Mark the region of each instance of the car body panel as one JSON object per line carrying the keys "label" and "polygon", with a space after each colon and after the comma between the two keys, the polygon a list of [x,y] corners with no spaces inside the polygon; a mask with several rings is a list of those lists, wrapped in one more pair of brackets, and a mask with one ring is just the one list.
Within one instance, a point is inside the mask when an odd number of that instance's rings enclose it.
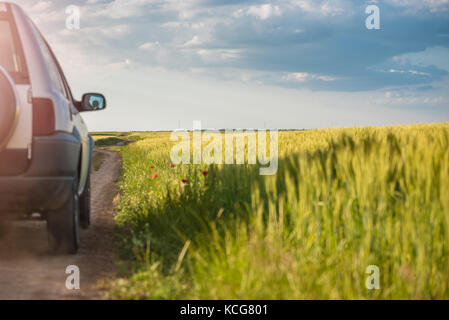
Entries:
{"label": "car body panel", "polygon": [[[13,79],[10,76],[6,69],[4,69],[0,64],[0,72],[1,74],[9,85],[15,99],[15,107],[14,105],[15,111],[14,122],[11,126],[11,132],[6,128],[7,133],[8,133],[6,137],[1,137],[0,142],[0,153],[4,148],[8,143],[10,149],[15,147],[14,143],[11,143],[13,133],[16,131],[17,125],[19,121],[20,115],[21,106],[20,99],[20,86],[16,86]],[[25,89],[30,89],[27,85]]]}
{"label": "car body panel", "polygon": [[[23,190],[27,191],[31,190],[40,195],[44,194],[38,191],[39,182],[44,184],[47,178],[50,186],[49,192],[55,192],[61,187],[71,186],[69,179],[78,171],[78,193],[80,197],[84,191],[89,173],[93,146],[94,143],[82,118],[80,113],[77,109],[64,73],[50,47],[34,24],[19,6],[6,2],[6,7],[11,11],[20,40],[29,79],[29,83],[16,83],[16,88],[19,97],[20,105],[16,127],[6,145],[5,151],[26,150],[28,159],[30,163],[27,171],[15,176],[0,174],[0,193],[8,191],[8,185],[15,189],[12,181],[17,180],[17,190]],[[33,108],[32,101],[36,98],[42,98],[52,100],[55,118],[55,134],[49,137],[33,137]],[[52,165],[56,168],[65,168],[60,172],[61,176],[47,176]],[[70,155],[70,159],[62,157],[56,152],[66,152]],[[56,69],[60,83],[55,82]],[[61,161],[68,161],[65,165],[56,162]],[[30,188],[26,187],[26,181],[30,181]],[[72,141],[68,142],[67,135],[72,137]],[[28,194],[24,194],[25,199],[32,196]],[[74,142],[78,147],[72,147]],[[54,146],[53,150],[47,146]],[[60,179],[60,186],[57,185]],[[46,150],[47,154],[41,150]]]}
{"label": "car body panel", "polygon": [[32,123],[32,108],[31,104],[28,100],[27,97],[29,93],[30,87],[29,85],[15,85],[18,95],[18,101],[19,108],[17,114],[17,118],[15,127],[12,132],[13,132],[6,145],[6,149],[27,149],[31,147],[32,141],[32,126],[29,124]]}

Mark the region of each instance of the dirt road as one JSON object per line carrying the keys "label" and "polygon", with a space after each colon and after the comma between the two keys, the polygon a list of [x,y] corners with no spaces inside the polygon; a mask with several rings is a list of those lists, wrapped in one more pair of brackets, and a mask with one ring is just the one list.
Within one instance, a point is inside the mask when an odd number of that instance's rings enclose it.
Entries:
{"label": "dirt road", "polygon": [[[92,210],[91,225],[89,229],[80,231],[81,246],[78,255],[55,256],[49,253],[47,244],[46,223],[39,221],[16,221],[3,224],[0,236],[0,299],[90,299],[101,298],[103,294],[98,286],[98,281],[114,274],[113,226],[113,209],[112,200],[116,193],[115,183],[118,177],[121,163],[119,155],[111,151],[103,150],[96,150],[104,155],[102,164],[98,171],[92,171],[91,182]],[[65,272],[68,265],[75,265],[79,267],[80,273],[80,290],[68,290],[65,284],[68,276]]]}

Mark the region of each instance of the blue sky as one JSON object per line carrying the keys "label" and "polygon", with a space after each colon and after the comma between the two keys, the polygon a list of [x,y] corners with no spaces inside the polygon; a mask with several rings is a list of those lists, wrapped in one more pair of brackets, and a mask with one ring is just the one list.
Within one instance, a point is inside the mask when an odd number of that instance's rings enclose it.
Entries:
{"label": "blue sky", "polygon": [[[398,0],[360,1],[338,0],[225,1],[209,0],[143,0],[19,1],[50,42],[64,69],[77,97],[87,91],[100,91],[107,95],[109,106],[106,112],[85,114],[91,130],[144,130],[173,129],[179,125],[190,129],[193,120],[201,120],[205,127],[232,127],[305,128],[449,121],[449,0]],[[65,29],[65,8],[71,4],[81,7],[81,27],[78,31]],[[368,30],[365,26],[365,7],[375,3],[380,9],[380,30]]]}

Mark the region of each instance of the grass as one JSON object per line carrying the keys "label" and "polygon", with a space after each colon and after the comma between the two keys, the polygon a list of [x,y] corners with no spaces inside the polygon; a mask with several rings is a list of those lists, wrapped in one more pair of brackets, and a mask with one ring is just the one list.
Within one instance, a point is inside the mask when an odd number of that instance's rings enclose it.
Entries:
{"label": "grass", "polygon": [[94,171],[98,171],[101,167],[104,161],[105,155],[102,153],[94,153],[92,159],[92,167]]}
{"label": "grass", "polygon": [[[372,128],[334,129],[279,133],[279,170],[276,176],[259,176],[258,165],[183,165],[170,167],[169,153],[172,145],[168,133],[138,133],[139,141],[121,148],[123,159],[122,177],[120,183],[121,197],[116,220],[120,236],[121,257],[126,267],[125,275],[111,285],[109,297],[120,299],[448,299],[449,292],[449,124],[441,124]],[[365,286],[368,265],[377,265],[380,270],[380,290],[368,290]]]}
{"label": "grass", "polygon": [[129,143],[135,142],[141,139],[140,136],[133,134],[129,133],[117,132],[98,132],[96,133],[90,133],[90,134],[94,140],[96,147],[110,147],[121,146],[125,145]]}
{"label": "grass", "polygon": [[111,137],[106,137],[100,138],[95,140],[95,146],[100,147],[104,147],[117,145],[119,143],[126,143],[126,140],[121,138],[113,137],[113,136]]}

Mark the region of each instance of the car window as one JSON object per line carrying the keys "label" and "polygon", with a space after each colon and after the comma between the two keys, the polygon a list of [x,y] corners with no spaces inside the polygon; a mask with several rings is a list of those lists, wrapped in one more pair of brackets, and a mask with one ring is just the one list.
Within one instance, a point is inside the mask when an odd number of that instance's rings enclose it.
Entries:
{"label": "car window", "polygon": [[0,21],[0,64],[9,72],[20,72],[21,68],[20,61],[16,50],[14,45],[10,23],[7,21]]}
{"label": "car window", "polygon": [[41,48],[45,59],[49,68],[51,78],[54,85],[67,99],[71,102],[70,107],[73,113],[77,113],[78,111],[74,106],[74,100],[68,84],[60,66],[56,58],[48,44],[45,40],[40,32],[33,22],[30,19],[29,22],[33,29],[37,37],[39,45]]}
{"label": "car window", "polygon": [[68,85],[66,81],[66,79],[58,62],[54,54],[46,41],[44,40],[48,51],[51,57],[52,62],[56,69],[57,75],[62,87],[64,96],[69,100],[72,100],[72,96]]}
{"label": "car window", "polygon": [[53,86],[58,91],[65,96],[67,96],[67,94],[64,87],[57,65],[53,58],[52,54],[49,49],[46,43],[38,31],[37,33],[37,37],[38,43],[45,60]]}
{"label": "car window", "polygon": [[47,49],[47,51],[50,55],[51,60],[53,65],[56,69],[56,73],[59,80],[61,84],[63,92],[62,92],[65,97],[70,101],[73,101],[72,95],[70,89],[68,85],[65,77],[59,63],[58,62],[54,54],[48,44],[45,40],[43,40],[42,36],[39,32],[42,41],[44,41],[44,44]]}
{"label": "car window", "polygon": [[12,15],[7,11],[7,7],[4,5],[0,9],[0,65],[8,71],[16,83],[28,83],[28,79],[22,50],[16,28],[13,22]]}
{"label": "car window", "polygon": [[60,75],[61,78],[65,89],[67,99],[73,102],[73,98],[70,87],[67,82],[67,80],[58,62],[58,68]]}

